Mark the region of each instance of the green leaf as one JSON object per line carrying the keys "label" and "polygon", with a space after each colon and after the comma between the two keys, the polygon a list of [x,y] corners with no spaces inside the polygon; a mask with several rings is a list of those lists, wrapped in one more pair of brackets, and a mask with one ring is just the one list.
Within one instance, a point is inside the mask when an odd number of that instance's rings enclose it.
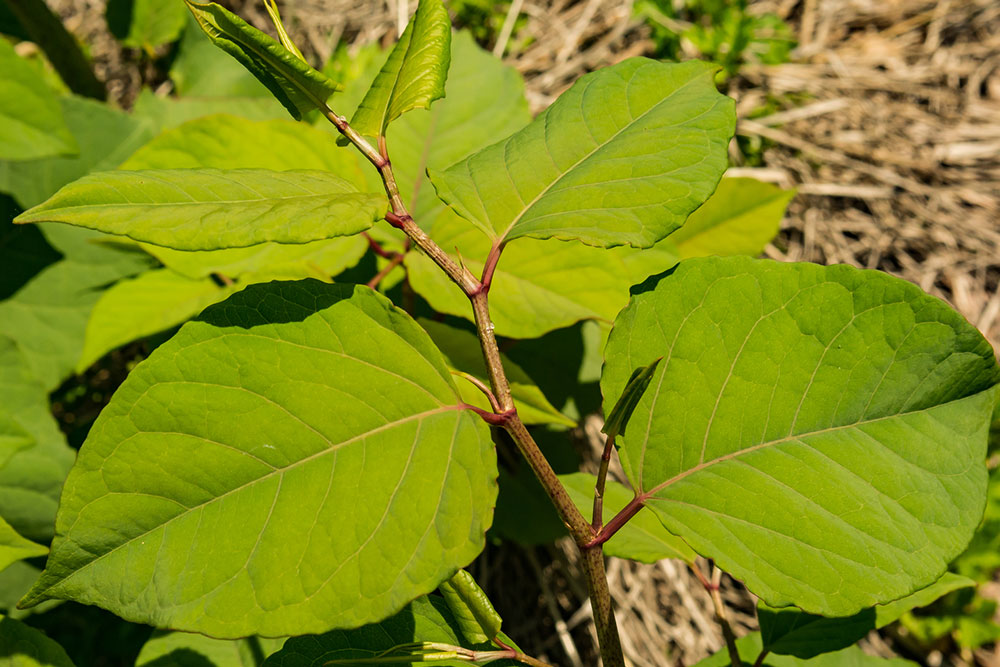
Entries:
{"label": "green leaf", "polygon": [[486,594],[467,571],[461,569],[447,581],[440,582],[439,589],[461,630],[461,634],[468,643],[477,644],[489,642],[499,633],[503,621]]}
{"label": "green leaf", "polygon": [[[768,654],[760,664],[760,667],[799,667],[805,665],[812,667],[916,667],[916,663],[900,658],[883,658],[867,655],[857,646],[851,646],[836,652],[823,654],[808,660],[803,660],[792,656]],[[736,644],[745,667],[750,667],[761,653],[761,633],[755,632],[737,640]],[[695,667],[730,667],[732,663],[727,651],[724,649],[714,655],[699,662]]]}
{"label": "green leaf", "polygon": [[946,572],[938,581],[931,585],[899,600],[865,609],[851,616],[829,618],[806,613],[794,607],[778,609],[759,603],[757,611],[764,647],[773,653],[794,655],[804,659],[849,646],[864,637],[872,630],[881,628],[897,620],[905,613],[915,608],[926,606],[952,591],[973,586],[975,582],[970,579]]}
{"label": "green leaf", "polygon": [[234,14],[215,3],[201,3],[190,0],[184,0],[202,29],[214,44],[233,57],[256,77],[285,107],[296,120],[300,120],[304,113],[326,107],[326,101],[337,89],[336,84],[327,77],[310,66],[269,36],[253,27]]}
{"label": "green leaf", "polygon": [[0,615],[0,654],[3,658],[5,667],[73,667],[73,664],[62,647],[39,631],[13,619]]}
{"label": "green leaf", "polygon": [[143,646],[135,662],[136,667],[258,667],[264,659],[280,649],[285,640],[254,637],[232,640],[220,640],[196,634],[177,632],[154,631],[153,635]]}
{"label": "green leaf", "polygon": [[175,0],[109,0],[105,13],[110,32],[121,41],[123,46],[143,49],[150,53],[158,47],[175,41],[179,38],[185,25],[187,14],[182,3]]}
{"label": "green leaf", "polygon": [[[438,642],[453,645],[462,645],[458,624],[442,597],[431,595],[418,598],[394,616],[366,626],[348,630],[336,630],[316,637],[291,637],[285,644],[282,649],[268,658],[263,667],[322,667],[331,661],[337,660],[350,664],[350,660],[372,658],[395,647],[416,642]],[[460,665],[469,663],[457,661],[446,661],[438,664],[449,665]],[[513,663],[501,661],[490,665],[505,665]]]}
{"label": "green leaf", "polygon": [[35,69],[17,55],[12,45],[4,39],[0,39],[0,71],[4,72],[0,83],[0,160],[30,160],[56,155],[73,154],[77,149],[77,145],[64,120],[57,97],[37,74]]}
{"label": "green leaf", "polygon": [[442,172],[429,172],[440,197],[491,239],[499,243],[522,237],[575,239],[594,246],[628,245],[647,248],[672,232],[712,193],[727,165],[727,145],[733,133],[735,118],[733,101],[717,93],[713,80],[717,67],[696,61],[670,65],[642,58],[634,58],[584,76],[527,127]]}
{"label": "green leaf", "polygon": [[417,11],[399,39],[352,119],[351,124],[359,133],[369,136],[383,136],[389,123],[408,111],[418,108],[429,108],[432,101],[443,98],[451,53],[451,22],[447,11],[440,0],[420,0]]}
{"label": "green leaf", "polygon": [[657,367],[663,358],[659,358],[650,364],[634,370],[621,395],[608,414],[602,432],[606,434],[609,439],[614,439],[621,432],[648,386]]}
{"label": "green leaf", "polygon": [[50,158],[30,161],[0,162],[0,191],[11,193],[21,206],[28,208],[42,202],[62,187],[92,171],[113,169],[155,134],[156,127],[147,120],[133,118],[122,112],[95,101],[76,97],[64,97],[60,101],[64,117],[79,148],[78,154],[72,157]]}
{"label": "green leaf", "polygon": [[[480,48],[468,32],[461,31],[452,37],[451,64],[446,87],[446,97],[436,102],[430,110],[416,109],[402,116],[388,128],[387,141],[401,196],[414,217],[425,230],[430,230],[441,213],[448,210],[427,181],[427,167],[442,169],[482,148],[500,136],[505,136],[521,128],[532,119],[524,93],[524,84],[518,72]],[[370,87],[379,70],[377,64],[354,80],[337,99],[337,112],[349,116]],[[390,242],[401,237],[386,227],[376,227],[371,231],[382,240]],[[381,187],[379,181],[368,188]]]}
{"label": "green leaf", "polygon": [[358,192],[350,182],[327,172],[254,170],[178,169],[166,170],[102,172],[85,177],[63,188],[45,203],[21,214],[14,222],[62,222],[181,250],[208,250],[245,247],[264,242],[300,243],[359,233],[384,214],[385,199],[382,195]]}
{"label": "green leaf", "polygon": [[22,537],[0,516],[0,570],[4,569],[13,563],[26,558],[43,556],[49,552],[47,548]]}
{"label": "green leaf", "polygon": [[795,190],[783,190],[773,185],[747,178],[723,178],[715,192],[704,204],[689,216],[683,227],[668,238],[680,259],[705,256],[759,255],[777,233],[788,204],[795,195]]}
{"label": "green leaf", "polygon": [[245,285],[220,285],[210,278],[190,279],[166,269],[146,272],[134,278],[120,281],[103,293],[91,312],[87,327],[82,354],[76,366],[77,373],[82,372],[107,353],[127,343],[159,332],[184,322],[201,312],[206,307],[225,299]]}
{"label": "green leaf", "polygon": [[[658,252],[655,248],[641,251],[626,247],[603,249],[555,240],[541,240],[526,238],[506,248],[493,278],[490,303],[491,316],[498,335],[520,338],[533,338],[584,319],[599,319],[610,322],[626,304],[629,287],[650,275],[663,271],[676,264],[677,258],[673,253]],[[439,311],[472,320],[472,313],[467,297],[424,254],[408,253],[405,262],[414,289]],[[434,240],[443,248],[458,248],[465,264],[476,276],[481,274],[489,248],[488,240],[453,214],[443,213],[432,228]]]}
{"label": "green leaf", "polygon": [[[473,332],[425,319],[419,319],[419,323],[428,333],[451,367],[458,371],[470,374],[489,386],[489,380],[478,339]],[[501,358],[519,415],[525,424],[557,424],[573,428],[577,424],[551,405],[542,392],[522,368],[501,354]],[[464,401],[486,410],[491,410],[489,402],[480,390],[467,380],[459,378],[455,380]]]}
{"label": "green leaf", "polygon": [[50,410],[48,392],[43,383],[35,377],[25,356],[16,343],[6,336],[0,335],[0,403],[5,417],[31,438],[30,445],[7,452],[6,460],[0,465],[0,514],[18,533],[32,540],[47,541],[52,535],[54,518],[63,481],[73,461],[74,453],[67,445]]}
{"label": "green leaf", "polygon": [[[697,556],[683,540],[667,531],[651,511],[643,508],[604,544],[605,554],[651,564],[670,557],[692,564]],[[575,505],[588,517],[592,515],[596,475],[580,472],[559,476]],[[634,495],[625,485],[607,479],[603,504],[603,519],[605,524],[630,502]]]}
{"label": "green leaf", "polygon": [[[134,154],[122,167],[133,170],[191,168],[245,169],[273,169],[278,170],[309,169],[333,172],[362,188],[366,180],[355,150],[338,147],[333,136],[304,124],[285,120],[257,122],[228,115],[213,115],[185,123],[177,128],[163,133]],[[249,247],[207,251],[182,251],[144,244],[144,249],[170,268],[190,278],[203,278],[215,273],[235,278],[253,274],[264,274],[291,279],[309,277],[328,278],[355,264],[369,247],[364,239],[358,237],[333,239],[294,245],[267,243]]]}
{"label": "green leaf", "polygon": [[17,452],[32,446],[34,442],[33,437],[12,417],[4,412],[0,412],[0,468]]}
{"label": "green leaf", "polygon": [[794,605],[813,613],[844,617],[871,605],[897,599],[933,582],[968,542],[980,518],[985,497],[985,442],[1000,372],[988,342],[957,313],[904,280],[843,266],[825,267],[735,258],[708,258],[683,261],[676,270],[643,284],[617,319],[606,350],[602,386],[606,407],[621,393],[633,369],[665,357],[623,434],[619,456],[639,496],[671,532],[740,580],[772,607]]}
{"label": "green leaf", "polygon": [[251,286],[204,312],[133,370],[95,423],[67,481],[47,570],[22,602],[26,606],[56,597],[104,607],[125,619],[229,638],[258,634],[280,636],[356,626],[388,616],[465,565],[482,549],[496,495],[496,460],[488,429],[477,416],[463,409],[441,354],[413,320],[368,288],[306,281]]}
{"label": "green leaf", "polygon": [[[16,288],[15,293],[0,303],[0,332],[16,342],[33,374],[50,390],[55,389],[73,370],[83,348],[83,337],[90,311],[105,287],[123,276],[138,272],[150,264],[147,257],[137,252],[124,252],[92,242],[99,235],[91,231],[61,226],[44,226],[41,230],[50,239],[48,244],[36,228],[31,250],[50,258],[54,245],[63,256],[60,260],[47,265]],[[28,249],[15,243],[9,246],[0,241],[0,266],[6,265],[9,258]]]}

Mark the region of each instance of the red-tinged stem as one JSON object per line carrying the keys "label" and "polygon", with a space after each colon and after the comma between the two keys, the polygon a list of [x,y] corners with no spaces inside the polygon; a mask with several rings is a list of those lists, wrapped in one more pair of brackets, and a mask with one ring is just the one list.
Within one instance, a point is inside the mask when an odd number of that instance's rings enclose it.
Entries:
{"label": "red-tinged stem", "polygon": [[595,536],[584,545],[587,548],[601,545],[609,539],[643,508],[644,503],[641,497],[637,496],[606,524],[600,530]]}
{"label": "red-tinged stem", "polygon": [[482,282],[453,260],[413,220],[400,196],[384,137],[379,137],[378,150],[349,125],[347,121],[327,108],[322,112],[349,141],[353,143],[379,171],[391,206],[385,216],[388,223],[401,230],[457,284],[470,300],[492,391],[496,401],[495,412],[491,413],[472,406],[463,406],[476,412],[490,424],[504,428],[512,438],[546,491],[581,552],[583,564],[587,574],[591,600],[604,667],[624,667],[625,663],[611,604],[600,543],[590,544],[595,539],[595,532],[570,498],[566,490],[517,413],[502,363],[490,315],[488,301],[489,287],[502,250],[502,244],[495,244],[486,260]]}
{"label": "red-tinged stem", "polygon": [[475,386],[488,400],[494,412],[499,413],[502,411],[496,398],[489,387],[475,376],[465,372],[452,369],[451,373],[466,380]]}
{"label": "red-tinged stem", "polygon": [[362,232],[362,235],[367,241],[371,250],[377,255],[386,259],[392,259],[400,253],[391,252],[385,249],[379,242],[375,240],[366,232]]}
{"label": "red-tinged stem", "polygon": [[404,261],[405,255],[401,253],[394,253],[389,263],[372,278],[366,285],[374,290],[389,273]]}

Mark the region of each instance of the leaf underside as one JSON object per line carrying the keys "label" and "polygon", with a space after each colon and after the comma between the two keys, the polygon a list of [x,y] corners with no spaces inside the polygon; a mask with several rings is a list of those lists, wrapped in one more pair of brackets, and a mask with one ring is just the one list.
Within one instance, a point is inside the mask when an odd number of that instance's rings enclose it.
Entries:
{"label": "leaf underside", "polygon": [[192,0],[184,1],[204,32],[215,45],[232,56],[258,79],[282,104],[296,120],[300,120],[305,113],[325,106],[325,102],[337,89],[336,83],[313,68],[268,35],[258,30],[216,3],[199,3]]}
{"label": "leaf underside", "polygon": [[809,612],[840,617],[903,596],[934,581],[969,540],[981,516],[986,485],[985,443],[999,370],[989,345],[971,325],[936,299],[900,279],[847,267],[776,263],[741,258],[683,261],[676,270],[638,287],[631,303],[619,316],[608,343],[602,385],[606,408],[621,392],[633,369],[665,357],[624,430],[620,455],[633,486],[669,530],[738,578],[773,607],[794,604]]}
{"label": "leaf underside", "polygon": [[230,638],[255,634],[274,636],[321,632],[337,627],[352,627],[387,617],[468,563],[482,548],[496,498],[496,462],[490,435],[481,420],[461,406],[443,359],[414,321],[368,288],[306,281],[251,286],[204,312],[133,371],[95,423],[66,484],[47,570],[21,603],[28,606],[54,597],[101,606],[128,620]]}

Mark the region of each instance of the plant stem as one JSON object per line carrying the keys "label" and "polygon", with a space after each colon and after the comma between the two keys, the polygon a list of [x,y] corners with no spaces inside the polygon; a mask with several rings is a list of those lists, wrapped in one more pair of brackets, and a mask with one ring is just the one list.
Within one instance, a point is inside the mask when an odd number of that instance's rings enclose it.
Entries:
{"label": "plant stem", "polygon": [[764,648],[758,656],[754,663],[753,667],[761,667],[766,657],[769,653],[769,650],[765,649]]}
{"label": "plant stem", "polygon": [[602,551],[599,545],[590,544],[596,533],[574,504],[549,463],[517,414],[501,359],[489,311],[488,297],[490,285],[503,245],[494,245],[486,262],[482,282],[452,259],[413,220],[401,198],[383,136],[379,138],[377,150],[344,119],[325,106],[321,111],[337,128],[379,171],[392,209],[384,215],[388,223],[401,230],[459,286],[470,300],[492,391],[499,409],[489,416],[488,423],[503,427],[514,441],[544,488],[580,550],[588,579],[588,585],[604,667],[625,667],[624,659],[607,584]]}
{"label": "plant stem", "polygon": [[368,287],[375,289],[387,275],[404,261],[405,254],[400,253],[395,253],[386,266],[375,275],[367,284]]}
{"label": "plant stem", "polygon": [[592,526],[593,530],[599,533],[603,525],[603,499],[611,455],[614,444],[614,436],[607,437],[604,449],[602,453],[601,462],[595,485],[595,489],[593,509]]}
{"label": "plant stem", "polygon": [[[716,619],[720,625],[730,659],[732,667],[742,667],[743,663],[736,645],[736,638],[728,619],[724,602],[720,595],[721,570],[713,566],[712,581],[708,580],[695,564],[690,567],[710,596],[713,603]],[[758,660],[763,659],[759,656]]]}

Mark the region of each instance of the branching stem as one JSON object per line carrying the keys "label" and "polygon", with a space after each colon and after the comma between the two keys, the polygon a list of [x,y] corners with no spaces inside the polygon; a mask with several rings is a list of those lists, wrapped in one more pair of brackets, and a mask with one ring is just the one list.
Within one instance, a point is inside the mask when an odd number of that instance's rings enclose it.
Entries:
{"label": "branching stem", "polygon": [[414,221],[401,198],[384,137],[379,137],[377,149],[348,124],[346,119],[324,107],[323,113],[351,143],[355,145],[379,171],[389,200],[389,210],[384,217],[388,223],[401,230],[456,283],[470,300],[492,391],[496,403],[493,414],[471,406],[464,406],[475,411],[489,423],[504,428],[512,438],[544,488],[580,550],[585,571],[603,660],[605,667],[625,667],[624,658],[614,617],[604,566],[603,551],[599,543],[593,543],[595,531],[577,508],[517,413],[501,360],[488,305],[489,287],[503,248],[503,244],[495,244],[486,260],[482,280],[477,279],[468,269],[452,260]]}

